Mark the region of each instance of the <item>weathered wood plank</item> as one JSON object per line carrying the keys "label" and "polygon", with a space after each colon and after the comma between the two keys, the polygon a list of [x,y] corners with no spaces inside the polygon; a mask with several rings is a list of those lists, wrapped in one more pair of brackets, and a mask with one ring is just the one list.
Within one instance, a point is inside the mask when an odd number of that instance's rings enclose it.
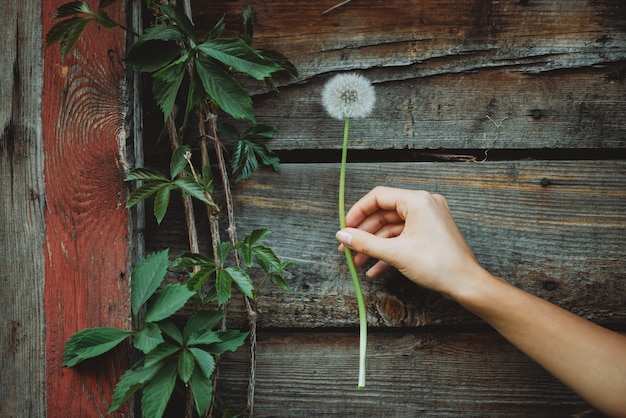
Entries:
{"label": "weathered wood plank", "polygon": [[[482,265],[516,285],[590,319],[605,323],[623,322],[626,318],[626,248],[623,244],[626,233],[626,163],[619,161],[520,161],[516,162],[454,163],[408,163],[350,164],[348,168],[347,203],[353,202],[377,184],[439,192],[447,196],[455,218]],[[259,324],[270,327],[330,327],[353,326],[357,322],[356,303],[342,254],[338,253],[334,235],[338,225],[336,196],[338,164],[285,164],[281,175],[262,170],[251,180],[240,184],[234,192],[240,235],[259,227],[266,227],[274,232],[266,242],[279,256],[299,262],[290,281],[294,289],[292,293],[279,291],[270,286],[261,292],[259,306],[262,312]],[[377,280],[364,279],[363,283],[370,324],[375,327],[392,327],[474,323],[476,319],[444,298],[421,289],[394,273]],[[159,239],[170,241],[181,231],[161,231]]]}
{"label": "weathered wood plank", "polygon": [[[369,2],[352,2],[323,17],[321,12],[336,2],[251,2],[256,16],[255,47],[276,49],[290,58],[303,75],[298,84],[282,79],[281,94],[261,94],[254,99],[258,121],[277,127],[280,134],[268,144],[275,149],[338,149],[341,126],[324,114],[319,99],[322,86],[332,72],[358,70],[372,79],[378,91],[378,103],[372,116],[355,127],[352,146],[360,149],[445,148],[612,148],[625,146],[626,128],[618,122],[626,110],[626,29],[626,9],[623,2],[611,0],[592,2],[579,0],[524,2],[461,2],[437,0],[421,2],[380,0]],[[194,7],[196,24],[208,29],[226,12],[231,18],[226,22],[233,30],[239,27],[236,17],[248,2],[235,1],[224,3],[195,2]]]}
{"label": "weathered wood plank", "polygon": [[[105,416],[115,383],[130,364],[130,352],[127,347],[104,360],[89,362],[75,369],[65,369],[61,367],[65,342],[74,332],[87,327],[102,326],[128,328],[130,324],[128,217],[125,208],[125,191],[122,152],[124,148],[126,106],[123,87],[124,71],[122,60],[125,39],[123,31],[102,29],[92,25],[82,36],[76,52],[61,62],[57,46],[45,49],[44,93],[42,98],[47,208],[45,215],[46,227],[45,303],[46,315],[46,388],[48,417],[64,417],[68,414],[87,417]],[[51,0],[41,3],[44,33],[50,28],[55,9],[65,1]],[[115,21],[124,21],[124,3],[119,1],[107,10]],[[132,412],[132,406],[126,405],[115,415],[129,416]]]}
{"label": "weathered wood plank", "polygon": [[0,103],[0,258],[2,265],[0,272],[0,317],[2,321],[0,328],[0,367],[2,371],[0,413],[1,417],[45,417],[44,383],[45,379],[45,322],[43,305],[44,271],[43,247],[45,226],[43,220],[45,204],[43,169],[43,149],[40,98],[42,89],[43,57],[41,53],[41,22],[31,17],[40,15],[40,2],[32,0],[4,2],[0,19],[0,38],[4,43],[0,60]]}
{"label": "weathered wood plank", "polygon": [[[563,385],[497,335],[489,333],[467,334],[411,333],[370,333],[368,349],[368,381],[365,390],[357,390],[356,383],[358,364],[358,335],[347,333],[264,333],[259,334],[257,357],[255,411],[255,417],[333,416],[409,417],[422,416],[520,416],[544,417],[565,416],[602,416]],[[224,358],[221,365],[220,382],[223,400],[240,408],[245,404],[245,384],[247,377],[245,349]]]}

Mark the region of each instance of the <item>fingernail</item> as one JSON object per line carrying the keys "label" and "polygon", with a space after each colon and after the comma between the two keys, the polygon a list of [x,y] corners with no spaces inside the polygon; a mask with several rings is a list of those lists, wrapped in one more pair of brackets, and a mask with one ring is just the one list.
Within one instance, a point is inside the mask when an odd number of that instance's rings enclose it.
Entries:
{"label": "fingernail", "polygon": [[352,235],[346,231],[342,230],[341,230],[336,233],[336,237],[338,241],[349,246],[352,242]]}

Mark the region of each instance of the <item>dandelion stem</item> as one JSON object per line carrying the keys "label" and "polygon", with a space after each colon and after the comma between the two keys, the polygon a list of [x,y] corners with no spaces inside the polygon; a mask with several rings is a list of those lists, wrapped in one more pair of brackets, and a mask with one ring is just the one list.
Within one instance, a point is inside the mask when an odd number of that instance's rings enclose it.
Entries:
{"label": "dandelion stem", "polygon": [[[367,339],[367,320],[365,304],[360,282],[358,275],[350,249],[344,246],[344,252],[353,283],[357,299],[360,323],[360,342],[359,371],[358,388],[362,390],[365,386],[365,366]],[[347,160],[349,124],[349,118],[345,118],[344,135],[341,164],[339,192],[339,220],[341,229],[346,228],[345,211],[345,180]]]}

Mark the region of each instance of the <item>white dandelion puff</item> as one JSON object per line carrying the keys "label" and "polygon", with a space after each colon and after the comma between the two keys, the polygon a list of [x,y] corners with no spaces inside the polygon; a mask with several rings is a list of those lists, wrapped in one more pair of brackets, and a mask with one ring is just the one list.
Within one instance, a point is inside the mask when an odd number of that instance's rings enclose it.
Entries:
{"label": "white dandelion puff", "polygon": [[331,117],[339,120],[363,118],[368,116],[373,109],[376,97],[374,88],[368,79],[356,73],[350,73],[346,74],[339,74],[335,76],[326,83],[322,92],[322,103],[326,111]]}

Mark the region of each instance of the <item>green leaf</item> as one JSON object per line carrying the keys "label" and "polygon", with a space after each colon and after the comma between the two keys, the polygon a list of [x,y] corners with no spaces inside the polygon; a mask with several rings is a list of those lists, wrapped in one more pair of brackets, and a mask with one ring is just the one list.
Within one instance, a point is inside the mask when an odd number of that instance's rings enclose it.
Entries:
{"label": "green leaf", "polygon": [[124,180],[125,182],[134,181],[154,181],[167,182],[170,180],[161,173],[155,170],[144,168],[137,168],[130,171],[127,175]]}
{"label": "green leaf", "polygon": [[259,265],[265,273],[269,273],[280,269],[281,263],[280,259],[277,257],[271,248],[263,246],[255,246],[253,249],[254,254]]}
{"label": "green leaf", "polygon": [[187,280],[186,284],[189,289],[194,291],[198,291],[207,279],[208,279],[215,273],[216,269],[214,266],[210,268],[202,268],[196,272],[191,275]]}
{"label": "green leaf", "polygon": [[143,37],[129,47],[124,60],[141,72],[154,72],[164,67],[179,57],[185,51],[174,41],[159,40],[141,41]]}
{"label": "green leaf", "polygon": [[220,306],[229,300],[231,296],[231,280],[230,276],[223,270],[218,270],[216,277],[216,282],[215,286],[217,294],[217,301]]}
{"label": "green leaf", "polygon": [[84,329],[75,333],[67,340],[64,352],[64,360],[62,364],[65,367],[73,367],[84,360],[102,355],[115,347],[132,334],[132,331],[128,331],[115,328],[102,327]]}
{"label": "green leaf", "polygon": [[189,145],[182,145],[177,147],[175,151],[173,152],[170,164],[170,175],[172,180],[185,169],[188,165],[188,161],[186,157],[187,153],[191,152]]}
{"label": "green leaf", "polygon": [[273,138],[277,132],[277,130],[269,125],[261,124],[256,124],[246,130],[242,136],[242,138],[252,138],[259,137],[267,139]]}
{"label": "green leaf", "polygon": [[215,267],[215,262],[209,258],[203,255],[189,252],[185,252],[172,262],[172,268],[186,268],[199,266],[206,267]]}
{"label": "green leaf", "polygon": [[215,62],[205,57],[198,57],[195,62],[196,64],[195,68],[206,94],[210,97],[228,114],[237,119],[247,119],[254,123],[255,119],[253,114],[252,101],[248,93],[243,89],[239,85],[233,77],[228,72]]}
{"label": "green leaf", "polygon": [[148,198],[163,188],[169,188],[170,186],[169,181],[155,181],[153,182],[147,183],[135,189],[131,192],[129,196],[126,204],[126,208],[129,208]]}
{"label": "green leaf", "polygon": [[155,196],[153,211],[157,224],[161,223],[165,216],[167,211],[170,199],[171,187],[173,187],[169,184],[165,184],[160,187]]}
{"label": "green leaf", "polygon": [[158,325],[163,332],[179,344],[179,345],[183,345],[183,338],[182,334],[174,322],[170,321],[161,321]]}
{"label": "green leaf", "polygon": [[221,342],[209,345],[206,350],[210,353],[218,356],[222,355],[224,352],[229,351],[233,352],[243,345],[249,333],[245,333],[238,330],[225,330],[227,331],[218,332]]}
{"label": "green leaf", "polygon": [[81,13],[94,15],[94,11],[89,7],[89,4],[83,1],[71,1],[73,2],[66,3],[58,7],[55,13],[54,19],[67,17],[74,16]]}
{"label": "green leaf", "polygon": [[163,365],[162,363],[153,364],[152,366],[144,366],[142,361],[140,361],[131,369],[126,372],[120,379],[115,388],[112,398],[112,407],[106,412],[111,413],[118,409],[123,403],[130,399],[133,394],[142,387],[159,372]]}
{"label": "green leaf", "polygon": [[245,295],[250,298],[254,298],[253,292],[254,288],[254,285],[249,275],[245,271],[240,268],[236,267],[228,267],[224,269],[225,273],[229,275],[230,279],[234,281],[242,292]]}
{"label": "green leaf", "polygon": [[230,242],[220,242],[217,249],[218,253],[218,257],[220,262],[220,265],[224,265],[226,262],[227,258],[230,253],[232,249]]}
{"label": "green leaf", "polygon": [[158,323],[158,324],[162,331],[169,337],[178,343],[179,345],[183,345],[183,335],[173,321],[162,321]]}
{"label": "green leaf", "polygon": [[163,280],[167,271],[169,250],[166,250],[149,255],[139,262],[134,268],[131,274],[131,310],[136,320],[140,309],[156,291]]}
{"label": "green leaf", "polygon": [[171,5],[160,5],[159,7],[163,13],[169,17],[178,27],[181,31],[195,43],[197,43],[197,38],[195,37],[193,24],[189,19],[183,9],[177,6]]}
{"label": "green leaf", "polygon": [[279,52],[274,50],[263,50],[259,52],[265,57],[272,60],[278,65],[290,76],[294,79],[299,79],[299,73],[297,69],[293,63],[285,56]]}
{"label": "green leaf", "polygon": [[213,192],[213,175],[210,164],[207,160],[207,163],[203,166],[202,171],[202,182],[201,182],[203,187],[206,192],[211,193]]}
{"label": "green leaf", "polygon": [[112,19],[110,17],[104,10],[100,9],[95,17],[95,22],[100,25],[106,28],[114,28],[122,26],[116,22]]}
{"label": "green leaf", "polygon": [[190,55],[186,54],[177,60],[165,66],[153,74],[153,93],[155,100],[161,109],[164,115],[164,119],[168,118],[172,112],[177,96],[185,74],[186,63]]}
{"label": "green leaf", "polygon": [[254,30],[254,25],[252,7],[248,4],[247,7],[243,10],[241,14],[242,20],[242,32],[239,36],[250,46],[253,40]]}
{"label": "green leaf", "polygon": [[185,345],[192,344],[188,341],[195,336],[205,333],[208,330],[212,330],[222,319],[225,314],[221,311],[199,311],[189,318],[183,330],[183,340]]}
{"label": "green leaf", "polygon": [[206,38],[209,39],[214,39],[220,36],[221,34],[225,29],[225,17],[223,14],[222,16],[219,21],[218,21],[207,35]]}
{"label": "green leaf", "polygon": [[194,401],[197,413],[200,417],[204,416],[210,407],[213,394],[213,390],[212,383],[209,377],[207,377],[200,371],[196,368],[193,373],[189,382],[189,385],[192,391]]}
{"label": "green leaf", "polygon": [[174,355],[182,349],[182,347],[168,342],[164,342],[156,347],[150,352],[146,356],[144,362],[145,367],[149,367],[153,365],[157,364]]}
{"label": "green leaf", "polygon": [[174,186],[180,189],[184,192],[201,201],[205,203],[212,203],[205,197],[205,192],[202,186],[190,178],[179,178],[174,181]]}
{"label": "green leaf", "polygon": [[205,350],[196,347],[192,347],[188,349],[193,355],[202,373],[206,378],[210,378],[213,373],[215,369],[215,360],[213,356]]}
{"label": "green leaf", "polygon": [[153,350],[155,347],[164,342],[164,340],[159,326],[153,323],[146,322],[141,330],[135,334],[133,342],[134,347],[142,352],[146,354]]}
{"label": "green leaf", "polygon": [[262,239],[270,235],[271,233],[270,229],[264,228],[257,228],[245,236],[244,241],[248,246],[252,246]]}
{"label": "green leaf", "polygon": [[187,350],[183,350],[180,354],[178,360],[177,369],[178,367],[178,374],[181,380],[186,384],[188,383],[194,370],[195,366],[195,359],[193,355]]}
{"label": "green leaf", "polygon": [[175,364],[167,364],[155,375],[145,387],[142,395],[141,404],[142,415],[145,417],[156,418],[161,418],[166,408],[172,394],[175,385],[177,373],[177,369]]}
{"label": "green leaf", "polygon": [[238,181],[249,179],[258,168],[258,162],[254,153],[253,143],[246,140],[239,140],[233,152],[232,161],[232,170],[235,175],[235,182],[240,182]]}
{"label": "green leaf", "polygon": [[60,45],[61,60],[65,59],[75,46],[84,30],[89,23],[95,19],[89,18],[74,16],[58,22],[52,26],[46,35],[46,40],[45,45],[49,46],[58,41]]}
{"label": "green leaf", "polygon": [[263,80],[268,77],[273,73],[283,69],[271,60],[265,58],[252,48],[242,39],[221,39],[208,39],[196,48],[213,59],[221,62],[227,66],[252,77],[258,80]]}
{"label": "green leaf", "polygon": [[154,302],[149,308],[146,314],[145,321],[150,322],[157,322],[166,318],[172,315],[182,308],[189,299],[196,294],[196,292],[189,290],[184,284],[176,283],[167,285],[160,290],[156,299]]}
{"label": "green leaf", "polygon": [[[292,289],[282,276],[281,274],[275,273],[271,275],[271,276],[273,280],[280,288],[284,290],[291,291]],[[288,263],[288,267],[289,267],[296,264],[294,263]]]}

